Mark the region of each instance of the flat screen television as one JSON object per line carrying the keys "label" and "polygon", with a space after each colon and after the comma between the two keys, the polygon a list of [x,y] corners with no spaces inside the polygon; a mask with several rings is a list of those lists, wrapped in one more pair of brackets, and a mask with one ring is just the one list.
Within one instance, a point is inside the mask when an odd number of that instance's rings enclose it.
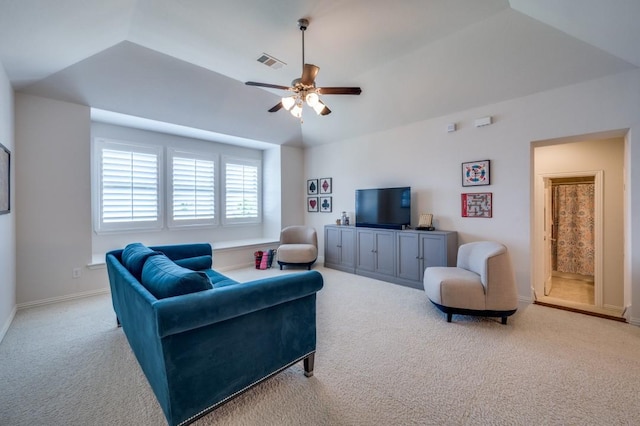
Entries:
{"label": "flat screen television", "polygon": [[382,228],[391,229],[401,229],[410,224],[411,214],[411,187],[398,187],[396,188],[356,189],[355,201],[356,227],[363,227]]}

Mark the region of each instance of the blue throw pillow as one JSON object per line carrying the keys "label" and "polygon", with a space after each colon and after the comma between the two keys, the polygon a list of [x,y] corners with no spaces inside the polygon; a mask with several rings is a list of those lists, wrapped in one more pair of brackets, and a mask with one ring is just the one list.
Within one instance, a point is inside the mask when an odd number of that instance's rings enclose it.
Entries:
{"label": "blue throw pillow", "polygon": [[140,281],[143,267],[147,259],[151,256],[159,255],[159,253],[154,251],[140,243],[131,243],[125,247],[122,253],[122,263],[137,280]]}
{"label": "blue throw pillow", "polygon": [[202,256],[198,256],[181,259],[175,260],[174,261],[176,264],[182,267],[196,271],[211,269],[212,265],[212,255],[204,255]]}
{"label": "blue throw pillow", "polygon": [[177,296],[205,290],[212,288],[210,280],[204,272],[197,272],[177,265],[162,253],[148,258],[143,267],[141,284],[152,294],[158,299]]}

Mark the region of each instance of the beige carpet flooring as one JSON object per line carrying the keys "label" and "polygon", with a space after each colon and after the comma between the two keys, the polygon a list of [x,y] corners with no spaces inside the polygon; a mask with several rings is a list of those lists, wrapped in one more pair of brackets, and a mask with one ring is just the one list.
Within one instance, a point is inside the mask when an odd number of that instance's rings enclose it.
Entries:
{"label": "beige carpet flooring", "polygon": [[[522,305],[505,327],[496,319],[455,316],[451,324],[428,301],[421,291],[319,267],[325,278],[325,287],[318,295],[318,343],[314,377],[306,378],[298,364],[238,397],[195,423],[201,425],[640,425],[640,327],[536,305]],[[0,346],[0,425],[166,425],[161,410],[120,329],[116,328],[109,296],[99,296],[19,311]],[[298,271],[245,269],[227,273],[240,280]]]}

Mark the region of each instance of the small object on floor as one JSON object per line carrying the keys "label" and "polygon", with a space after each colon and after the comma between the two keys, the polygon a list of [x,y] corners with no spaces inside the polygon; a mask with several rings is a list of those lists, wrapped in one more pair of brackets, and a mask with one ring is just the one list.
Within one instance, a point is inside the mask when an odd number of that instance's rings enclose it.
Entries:
{"label": "small object on floor", "polygon": [[260,269],[261,261],[262,261],[263,253],[262,251],[257,251],[255,252],[254,253],[255,265],[255,269]]}
{"label": "small object on floor", "polygon": [[267,269],[268,259],[268,252],[266,252],[262,255],[260,264],[259,269],[263,270]]}

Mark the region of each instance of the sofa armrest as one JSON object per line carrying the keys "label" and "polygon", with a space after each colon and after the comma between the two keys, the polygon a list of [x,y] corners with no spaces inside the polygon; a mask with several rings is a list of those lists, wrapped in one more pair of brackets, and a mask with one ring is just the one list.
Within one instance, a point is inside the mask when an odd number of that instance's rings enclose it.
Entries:
{"label": "sofa armrest", "polygon": [[301,298],[314,294],[323,287],[323,276],[315,270],[306,272],[266,278],[224,287],[159,300],[152,305],[156,314],[158,336],[163,337],[202,327]]}

